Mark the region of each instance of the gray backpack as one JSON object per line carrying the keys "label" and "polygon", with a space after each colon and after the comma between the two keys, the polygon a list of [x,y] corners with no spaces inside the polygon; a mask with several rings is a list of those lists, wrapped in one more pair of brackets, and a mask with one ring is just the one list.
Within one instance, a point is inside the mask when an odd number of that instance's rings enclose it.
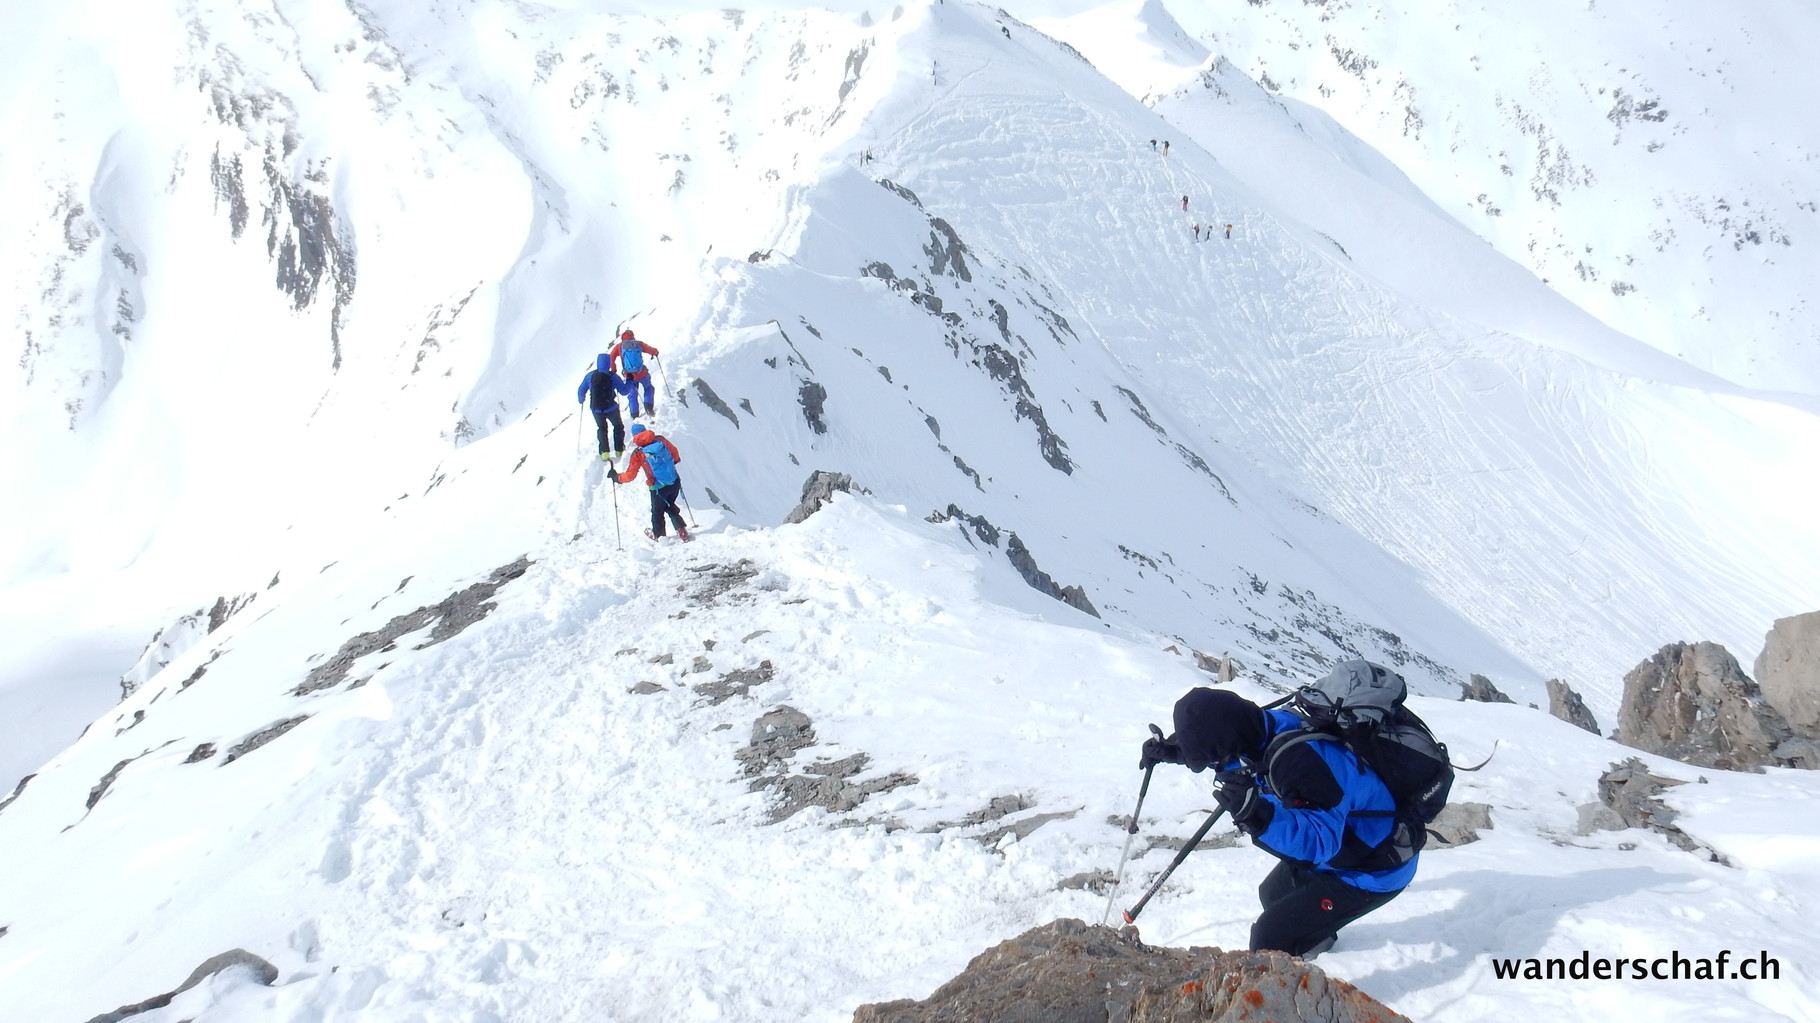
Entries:
{"label": "gray backpack", "polygon": [[1404,705],[1408,690],[1403,677],[1384,667],[1361,659],[1339,662],[1326,677],[1293,693],[1287,709],[1305,721],[1304,726],[1277,734],[1265,749],[1264,764],[1267,774],[1285,750],[1308,741],[1339,741],[1382,781],[1395,801],[1395,811],[1355,811],[1352,816],[1394,818],[1391,835],[1366,854],[1342,865],[1347,868],[1376,872],[1395,868],[1411,860],[1425,846],[1429,825],[1445,806],[1455,773],[1445,746],[1436,740],[1424,722]]}

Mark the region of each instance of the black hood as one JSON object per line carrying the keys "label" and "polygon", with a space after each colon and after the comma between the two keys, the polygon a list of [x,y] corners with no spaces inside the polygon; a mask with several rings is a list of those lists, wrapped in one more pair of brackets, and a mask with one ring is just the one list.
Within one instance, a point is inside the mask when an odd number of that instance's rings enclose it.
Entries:
{"label": "black hood", "polygon": [[1263,713],[1257,705],[1229,691],[1195,687],[1176,703],[1174,710],[1175,739],[1181,750],[1184,764],[1197,773],[1208,766],[1222,764],[1240,755],[1253,756],[1261,751],[1266,735]]}

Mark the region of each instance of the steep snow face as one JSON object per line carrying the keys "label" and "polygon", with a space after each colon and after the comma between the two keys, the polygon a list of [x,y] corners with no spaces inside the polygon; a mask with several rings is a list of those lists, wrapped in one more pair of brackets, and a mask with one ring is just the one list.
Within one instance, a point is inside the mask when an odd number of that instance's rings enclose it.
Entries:
{"label": "steep snow face", "polygon": [[[561,403],[608,336],[629,325],[667,354],[655,366],[702,498],[755,523],[777,520],[809,468],[845,469],[886,499],[957,522],[997,561],[1002,600],[1045,613],[1074,614],[1044,594],[1074,595],[1108,624],[1158,633],[1288,680],[1343,654],[1381,657],[1437,692],[1463,671],[1484,671],[1521,693],[1549,674],[1570,680],[1609,713],[1620,673],[1666,638],[1712,637],[1747,652],[1772,618],[1815,605],[1819,540],[1801,511],[1816,484],[1789,468],[1815,441],[1813,417],[1756,400],[1594,323],[1449,226],[1396,169],[1341,129],[1263,95],[1222,64],[1148,111],[1070,50],[997,10],[942,3],[872,14],[605,14],[584,9],[380,5],[306,17],[281,5],[153,11],[89,32],[81,10],[46,25],[23,65],[54,81],[100,45],[116,76],[63,120],[15,99],[45,147],[8,150],[7,174],[56,184],[25,189],[10,293],[36,344],[11,381],[8,516],[11,639],[49,663],[105,637],[123,659],[177,614],[265,586],[271,564],[332,562],[369,515],[436,477],[450,447],[501,429],[553,394]],[[1260,169],[1197,143],[1206,130],[1281,153],[1283,187],[1248,188]],[[1138,22],[1181,72],[1198,55],[1155,3]],[[1358,208],[1411,211],[1402,234]]]}
{"label": "steep snow face", "polygon": [[[1608,324],[1691,364],[1752,387],[1814,397],[1820,390],[1820,335],[1809,285],[1820,269],[1812,160],[1820,149],[1797,43],[1820,31],[1820,11],[1805,3],[1757,3],[1738,10],[1672,0],[1642,0],[1518,7],[1484,3],[1253,3],[1220,7],[1163,1],[1169,13],[1200,42],[1271,92],[1321,110],[1394,162],[1441,208],[1554,289]],[[1099,40],[1119,37],[1094,23],[1042,22],[1098,60],[1130,59]],[[1158,96],[1177,88],[1176,46],[1156,47],[1149,82]],[[1224,158],[1246,152],[1245,135],[1203,134],[1201,142]],[[1285,166],[1272,160],[1256,166],[1249,178],[1262,186]]]}
{"label": "steep snow face", "polygon": [[[1820,444],[1813,416],[1741,391],[1603,327],[1440,217],[1382,160],[1335,128],[1325,145],[1283,146],[1302,193],[1364,197],[1420,212],[1422,229],[1374,244],[1359,258],[1315,227],[1334,224],[1340,203],[1302,217],[1249,189],[1189,136],[1166,157],[1147,145],[1172,129],[1027,26],[958,6],[932,12],[929,36],[905,42],[898,89],[873,114],[846,167],[801,197],[787,245],[717,269],[726,284],[692,334],[714,348],[690,362],[724,411],[691,420],[728,507],[765,518],[787,508],[800,467],[838,468],[911,507],[961,510],[1015,532],[1056,580],[1081,585],[1103,613],[1295,672],[1349,648],[1416,663],[1400,642],[1455,669],[1491,653],[1479,635],[1519,653],[1527,676],[1560,675],[1613,708],[1620,675],[1664,634],[1718,633],[1751,650],[1778,609],[1812,604],[1820,538],[1800,510],[1813,488],[1793,469],[1792,452]],[[1238,109],[1271,144],[1305,133],[1282,103],[1214,81],[1231,102],[1186,98],[1158,110],[1185,119]],[[1422,241],[1442,245],[1449,287],[1417,289],[1433,261]],[[775,432],[812,395],[814,415]]]}

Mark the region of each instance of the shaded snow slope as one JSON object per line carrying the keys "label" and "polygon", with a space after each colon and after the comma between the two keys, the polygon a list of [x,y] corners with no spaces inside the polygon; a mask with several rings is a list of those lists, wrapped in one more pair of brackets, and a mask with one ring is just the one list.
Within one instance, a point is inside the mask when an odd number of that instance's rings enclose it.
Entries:
{"label": "shaded snow slope", "polygon": [[[1538,8],[1479,3],[1251,4],[1226,7],[1163,3],[1191,36],[1269,91],[1319,109],[1393,161],[1439,206],[1562,295],[1621,331],[1690,363],[1746,385],[1813,397],[1820,386],[1820,336],[1807,282],[1815,277],[1816,196],[1811,165],[1820,142],[1806,108],[1811,85],[1796,44],[1820,28],[1811,4],[1766,3],[1735,10],[1673,0],[1624,0]],[[1180,87],[1176,45],[1155,45],[1147,61],[1100,40],[1119,38],[1098,20],[1047,18],[1041,23],[1097,60],[1134,61],[1151,72],[1126,72],[1159,96]],[[1202,139],[1221,154],[1245,152],[1243,138],[1227,134]],[[1124,3],[1129,23],[1154,24],[1155,13]],[[1270,164],[1251,175],[1261,188],[1281,165]]]}
{"label": "shaded snow slope", "polygon": [[[1360,650],[1376,642],[1354,634],[1382,626],[1456,669],[1492,657],[1471,633],[1417,608],[1434,598],[1522,658],[1530,676],[1563,676],[1609,710],[1643,636],[1707,633],[1748,651],[1774,615],[1812,604],[1820,539],[1800,508],[1811,499],[1795,453],[1820,448],[1814,417],[1744,393],[1602,328],[1565,303],[1521,316],[1527,338],[1483,327],[1521,307],[1522,271],[1442,224],[1458,297],[1424,308],[1401,286],[1426,272],[1407,238],[1377,245],[1366,263],[1236,181],[1212,155],[1187,142],[1165,159],[1147,148],[1160,123],[1065,51],[1020,25],[955,7],[935,12],[920,58],[900,57],[901,85],[869,120],[870,152],[799,200],[791,243],[749,265],[731,260],[716,269],[726,283],[698,334],[742,353],[695,367],[724,403],[750,398],[759,410],[696,418],[699,435],[775,482],[760,508],[787,508],[799,465],[847,470],[892,499],[940,511],[951,505],[1018,532],[1049,573],[1119,612],[1207,649],[1249,652],[1281,645],[1246,584],[1307,595],[1365,626],[1335,628]],[[1317,145],[1298,152],[1306,193],[1382,190],[1390,172],[1381,160],[1335,165]],[[821,422],[797,421],[769,461],[752,458],[754,424],[767,442],[802,387],[820,388]],[[1274,103],[1253,115],[1277,140],[1296,131],[1290,113]],[[1234,238],[1194,242],[1194,223],[1235,223]],[[1413,576],[1342,537],[1350,531],[1414,568]],[[1247,611],[1209,616],[1208,592]],[[755,500],[729,482],[728,501],[743,513]],[[1316,611],[1287,632],[1321,632]]]}
{"label": "shaded snow slope", "polygon": [[[84,98],[77,130],[8,159],[6,173],[53,183],[7,213],[27,226],[12,285],[34,346],[12,383],[9,505],[10,641],[42,678],[101,640],[117,650],[214,597],[261,588],[271,560],[335,560],[343,538],[467,440],[501,428],[572,381],[621,324],[667,351],[656,368],[705,499],[750,522],[776,521],[809,468],[841,469],[920,515],[949,514],[994,557],[995,596],[1066,617],[1020,574],[1121,626],[1163,633],[1281,680],[1351,653],[1392,661],[1433,687],[1478,670],[1521,694],[1558,675],[1610,713],[1620,672],[1667,639],[1715,638],[1748,655],[1767,622],[1820,600],[1810,487],[1791,467],[1816,446],[1814,418],[1733,390],[1560,307],[1529,302],[1520,270],[1429,217],[1421,230],[1351,250],[1324,230],[1358,236],[1383,223],[1348,208],[1422,202],[1394,168],[1336,129],[1291,146],[1313,120],[1252,92],[1227,67],[1158,108],[1192,128],[1165,160],[1144,141],[1172,127],[1063,46],[988,8],[940,3],[873,16],[829,13],[610,15],[551,8],[383,6],[309,18],[242,8],[156,13],[92,34],[51,16],[29,66],[53,79],[98,45],[118,69],[110,91]],[[1295,186],[1257,190],[1194,140],[1197,117],[1271,144]],[[113,688],[105,676],[61,712],[68,732]],[[1414,287],[1434,266],[1427,241],[1446,242],[1450,289]],[[9,110],[42,133],[48,116],[19,100]],[[1235,233],[1196,243],[1190,228],[1204,219]],[[1174,38],[1160,11],[1145,8],[1149,35]],[[180,58],[172,79],[154,43]]]}

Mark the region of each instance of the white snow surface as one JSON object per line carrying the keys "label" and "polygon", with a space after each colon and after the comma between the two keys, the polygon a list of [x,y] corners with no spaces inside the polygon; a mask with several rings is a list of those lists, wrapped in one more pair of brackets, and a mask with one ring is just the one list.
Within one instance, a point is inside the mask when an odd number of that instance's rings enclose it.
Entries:
{"label": "white snow surface", "polygon": [[[1498,754],[1455,795],[1492,804],[1495,828],[1474,845],[1429,854],[1408,893],[1349,929],[1321,965],[1417,1019],[1816,1019],[1812,775],[1720,775],[1646,757],[1714,863],[1640,832],[1575,835],[1576,810],[1623,748],[1527,708],[1551,676],[1574,684],[1609,727],[1623,672],[1672,640],[1721,640],[1748,666],[1773,619],[1820,607],[1812,321],[1789,282],[1804,264],[1790,160],[1719,158],[1699,135],[1595,168],[1646,195],[1708,195],[1733,180],[1787,235],[1699,257],[1683,244],[1624,264],[1625,295],[1565,284],[1559,249],[1641,235],[1648,216],[1589,186],[1526,201],[1512,184],[1494,194],[1530,236],[1459,215],[1461,189],[1482,177],[1496,99],[1529,90],[1567,114],[1530,65],[1481,69],[1494,98],[1457,85],[1443,60],[1373,58],[1420,94],[1428,135],[1400,144],[1362,111],[1393,96],[1373,80],[1328,97],[1317,74],[1279,75],[1280,43],[1385,17],[1420,38],[1456,15],[1482,38],[1538,34],[1542,13],[1266,3],[1214,16],[1166,1],[787,5],[744,11],[671,3],[82,3],[0,10],[1,298],[23,352],[0,376],[0,800],[0,1019],[82,1020],[174,987],[204,958],[240,946],[280,967],[273,989],[232,971],[139,1020],[847,1019],[861,1002],[926,995],[988,945],[1060,915],[1099,921],[1107,900],[1061,882],[1117,862],[1144,727],[1205,676],[1192,654],[1232,655],[1243,692],[1264,698],[1348,655],[1395,664],[1461,762]],[[572,399],[579,376],[622,325],[663,350],[656,428],[679,444],[697,542],[647,543],[643,488],[608,485]],[[1243,946],[1268,857],[1243,845],[1195,854],[1143,916],[1147,941]],[[763,713],[787,704],[814,722],[790,773],[865,753],[863,780],[914,777],[839,813],[811,807],[779,821],[736,757]],[[1776,956],[1777,980],[1525,982],[1494,978],[1491,957],[1716,955]],[[293,692],[344,645],[529,557],[486,617],[447,639],[424,620],[317,692]],[[1185,837],[1211,800],[1199,778],[1163,771],[1141,819],[1144,835]],[[1576,82],[1623,29],[1674,5],[1610,2],[1555,66]],[[1734,111],[1741,83],[1811,79],[1797,54],[1766,48],[1758,70],[1674,103]],[[812,468],[852,473],[859,487],[800,525],[777,527]],[[1027,583],[1012,564],[1013,536],[1058,587],[1080,587],[1097,618]],[[1519,706],[1451,702],[1468,672],[1490,675]],[[769,662],[770,679],[728,699],[694,688]],[[1135,857],[1119,899],[1129,901],[1169,859],[1162,848]],[[1675,327],[1691,302],[1739,331]],[[212,633],[188,618],[221,598],[236,612]],[[1694,123],[1627,119],[1619,137]]]}

